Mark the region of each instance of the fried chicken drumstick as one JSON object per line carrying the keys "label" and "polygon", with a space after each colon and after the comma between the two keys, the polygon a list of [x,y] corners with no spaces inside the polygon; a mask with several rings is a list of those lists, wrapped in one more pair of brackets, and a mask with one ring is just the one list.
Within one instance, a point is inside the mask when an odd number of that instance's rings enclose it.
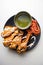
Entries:
{"label": "fried chicken drumstick", "polygon": [[18,53],[25,52],[27,48],[27,44],[30,38],[31,34],[30,32],[32,32],[28,30],[28,32],[26,36],[26,38],[24,38],[24,39],[18,47],[17,50]]}

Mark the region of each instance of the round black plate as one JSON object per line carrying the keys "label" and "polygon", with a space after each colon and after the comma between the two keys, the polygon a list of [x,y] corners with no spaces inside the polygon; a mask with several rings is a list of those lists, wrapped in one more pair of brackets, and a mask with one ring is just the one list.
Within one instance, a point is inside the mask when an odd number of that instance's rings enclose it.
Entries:
{"label": "round black plate", "polygon": [[[40,38],[41,32],[40,33],[40,34],[36,36],[34,34],[30,39],[27,46],[28,46],[27,50],[30,50],[34,48],[38,43]],[[12,18],[9,18],[7,22],[6,22],[4,27],[5,29],[5,26],[9,25],[10,26],[15,26],[14,21],[14,16],[10,17]],[[36,40],[33,44],[33,39],[31,39],[33,37],[37,38],[36,39]],[[32,19],[36,20],[33,16]],[[40,26],[38,22],[39,28]]]}

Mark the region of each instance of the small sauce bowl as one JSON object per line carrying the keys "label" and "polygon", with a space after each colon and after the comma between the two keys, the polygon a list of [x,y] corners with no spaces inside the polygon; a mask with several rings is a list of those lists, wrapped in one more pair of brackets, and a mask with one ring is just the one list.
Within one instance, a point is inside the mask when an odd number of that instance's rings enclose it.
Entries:
{"label": "small sauce bowl", "polygon": [[32,18],[30,14],[24,11],[17,13],[17,15],[15,15],[14,22],[17,27],[22,30],[24,30],[30,27],[30,26],[32,22]]}

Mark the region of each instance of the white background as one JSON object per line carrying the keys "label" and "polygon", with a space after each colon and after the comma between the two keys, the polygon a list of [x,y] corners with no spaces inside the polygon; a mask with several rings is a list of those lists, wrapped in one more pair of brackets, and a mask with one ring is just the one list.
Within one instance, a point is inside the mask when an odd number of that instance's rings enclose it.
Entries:
{"label": "white background", "polygon": [[0,0],[0,34],[2,32],[4,25],[9,18],[15,14],[16,14],[21,11],[26,11],[30,13],[31,15],[37,19],[40,25],[41,29],[41,37],[39,42],[37,46],[32,50],[28,52],[27,52],[23,55],[22,56],[17,54],[16,52],[12,51],[7,48],[4,47],[2,43],[3,40],[2,39],[0,35],[0,65],[43,65],[43,0]]}

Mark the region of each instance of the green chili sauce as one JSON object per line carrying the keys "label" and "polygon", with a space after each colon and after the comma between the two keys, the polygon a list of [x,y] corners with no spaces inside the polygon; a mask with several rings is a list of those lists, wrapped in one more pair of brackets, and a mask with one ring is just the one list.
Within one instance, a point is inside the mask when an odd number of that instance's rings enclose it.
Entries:
{"label": "green chili sauce", "polygon": [[27,16],[21,15],[23,16],[19,16],[16,20],[16,24],[21,27],[23,28],[29,25],[30,25],[30,18]]}

